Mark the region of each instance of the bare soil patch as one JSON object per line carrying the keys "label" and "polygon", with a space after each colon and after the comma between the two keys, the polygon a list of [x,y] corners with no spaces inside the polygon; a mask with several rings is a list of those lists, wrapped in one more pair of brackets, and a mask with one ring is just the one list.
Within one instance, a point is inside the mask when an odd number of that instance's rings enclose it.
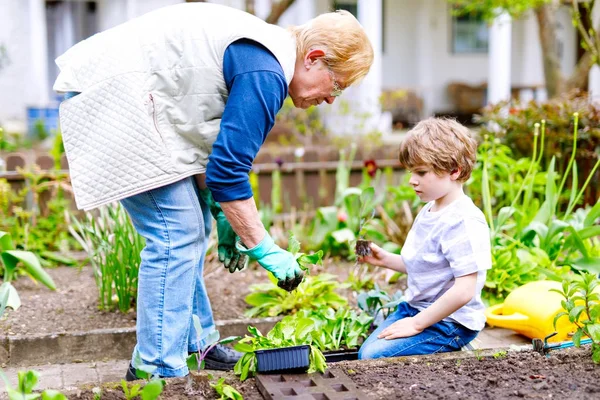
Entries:
{"label": "bare soil patch", "polygon": [[[413,357],[368,361],[352,361],[330,364],[331,368],[343,371],[369,399],[493,399],[537,398],[542,399],[567,398],[572,399],[600,399],[600,367],[592,362],[590,348],[573,348],[552,352],[548,358],[532,351],[510,352],[502,357],[477,357],[473,354],[454,353],[458,358],[451,359],[435,356]],[[202,371],[187,378],[169,379],[160,399],[174,399],[195,398],[218,399],[216,392],[210,387],[207,373]],[[238,390],[246,400],[262,400],[254,378],[241,382],[230,373],[222,375],[227,377],[226,382]],[[122,389],[104,385],[101,399],[124,399]],[[94,398],[90,388],[74,393],[70,393],[69,398],[90,400]],[[216,382],[217,376],[211,381]]]}
{"label": "bare soil patch", "polygon": [[[131,310],[126,314],[118,312],[107,312],[98,310],[98,291],[91,266],[87,266],[81,269],[70,267],[60,267],[47,270],[55,282],[57,290],[53,292],[44,286],[35,283],[26,277],[22,277],[13,283],[20,296],[22,304],[17,311],[8,309],[0,322],[0,336],[39,335],[56,333],[81,332],[98,329],[135,327],[136,319],[135,311]],[[248,307],[243,299],[250,293],[251,284],[268,282],[266,271],[256,264],[252,265],[244,270],[231,273],[215,260],[209,260],[205,269],[205,281],[215,320],[227,320],[244,318],[244,312]],[[352,263],[328,260],[323,265],[315,268],[312,274],[325,272],[337,275],[340,282],[344,281],[353,267]],[[384,284],[383,275],[379,274],[383,288],[395,291],[396,287],[391,288]],[[354,305],[356,301],[350,291],[346,291]]]}
{"label": "bare soil patch", "polygon": [[407,398],[430,399],[466,399],[560,398],[579,399],[600,399],[600,366],[592,363],[590,346],[578,349],[572,348],[551,352],[549,358],[532,351],[510,352],[503,358],[486,357],[480,360],[476,357],[465,359],[442,360],[429,356],[420,358],[411,357],[399,362],[392,360],[379,360],[373,363],[357,362],[346,362],[338,364],[361,390],[367,393],[370,399],[396,399]]}

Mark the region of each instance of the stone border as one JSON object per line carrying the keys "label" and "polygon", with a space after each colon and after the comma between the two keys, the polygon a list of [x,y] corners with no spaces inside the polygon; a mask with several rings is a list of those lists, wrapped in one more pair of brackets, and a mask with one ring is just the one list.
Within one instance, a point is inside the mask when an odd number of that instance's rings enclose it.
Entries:
{"label": "stone border", "polygon": [[[4,337],[0,342],[0,363],[2,367],[26,366],[31,365],[70,363],[100,361],[112,359],[126,359],[130,357],[136,341],[135,327],[130,328],[112,329],[101,329],[83,332],[75,332],[45,335]],[[244,336],[247,332],[247,326],[251,325],[266,333],[282,318],[276,317],[271,318],[224,320],[215,322],[222,338],[230,336]]]}

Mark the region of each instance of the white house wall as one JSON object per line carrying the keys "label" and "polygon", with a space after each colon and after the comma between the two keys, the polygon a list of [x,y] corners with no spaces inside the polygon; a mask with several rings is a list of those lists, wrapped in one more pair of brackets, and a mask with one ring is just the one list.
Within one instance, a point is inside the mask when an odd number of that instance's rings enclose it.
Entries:
{"label": "white house wall", "polygon": [[[416,91],[425,101],[424,108],[425,116],[437,111],[450,111],[452,107],[446,89],[450,82],[462,82],[474,85],[485,84],[488,79],[488,53],[470,54],[453,54],[451,49],[452,27],[452,18],[446,0],[384,0],[385,21],[382,86],[384,90],[409,89]],[[537,22],[532,12],[525,16],[512,22],[512,57],[511,80],[513,86],[530,86],[544,85],[543,67]],[[561,65],[565,73],[570,73],[575,62],[576,50],[575,32],[570,23],[569,7],[562,7],[559,17],[560,24],[559,37],[563,50]],[[429,11],[424,15],[423,10]]]}
{"label": "white house wall", "polygon": [[[9,63],[4,69],[0,70],[0,120],[3,125],[18,120],[23,121],[25,117],[25,105],[29,103],[27,87],[31,84],[29,63],[31,58],[28,2],[21,0],[0,0],[0,43],[6,47]],[[22,128],[19,126],[14,129]]]}
{"label": "white house wall", "polygon": [[[384,19],[382,66],[382,89],[413,89],[425,99],[425,116],[435,111],[451,110],[451,106],[445,88],[450,82],[457,81],[473,84],[487,83],[488,75],[488,54],[452,54],[451,49],[451,17],[446,0],[383,0]],[[30,62],[32,55],[28,6],[29,1],[19,0],[0,0],[0,42],[7,46],[10,64],[0,71],[0,124],[13,119],[24,120],[26,107],[33,104],[24,88],[32,84]],[[512,85],[544,85],[543,71],[538,34],[537,21],[532,13],[525,18],[512,22],[512,58],[511,79]],[[98,29],[103,30],[125,21],[130,16],[137,16],[159,7],[182,2],[185,0],[100,0],[98,4]],[[570,22],[569,8],[564,6],[559,17],[559,38],[562,48],[561,66],[566,74],[572,71],[576,55],[575,31]],[[331,2],[327,0],[296,0],[296,2],[281,18],[281,26],[302,23],[310,17],[331,10]],[[244,0],[210,0],[214,2],[241,8],[244,4]],[[265,13],[272,0],[256,0],[258,13]],[[54,76],[49,76],[48,80],[53,82]]]}

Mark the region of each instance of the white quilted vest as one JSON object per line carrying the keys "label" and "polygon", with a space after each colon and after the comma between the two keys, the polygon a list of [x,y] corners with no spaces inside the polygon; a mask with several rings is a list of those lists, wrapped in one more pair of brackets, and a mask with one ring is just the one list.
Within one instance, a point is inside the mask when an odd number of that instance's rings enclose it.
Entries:
{"label": "white quilted vest", "polygon": [[262,44],[272,52],[281,64],[288,84],[293,76],[296,57],[295,41],[287,31],[239,10],[210,3],[189,3],[162,8],[96,35],[74,46],[55,61],[62,70],[53,87],[58,92],[77,91],[81,94],[63,102],[60,107],[60,121],[77,207],[86,210],[177,181],[191,175],[205,172],[208,158],[217,135],[228,94],[222,71],[224,53],[229,44],[241,38],[249,38]]}

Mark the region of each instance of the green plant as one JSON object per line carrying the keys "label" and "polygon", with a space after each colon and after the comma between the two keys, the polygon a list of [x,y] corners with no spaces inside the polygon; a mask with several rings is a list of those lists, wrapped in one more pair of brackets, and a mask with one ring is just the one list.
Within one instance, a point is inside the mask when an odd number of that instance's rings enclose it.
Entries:
{"label": "green plant", "polygon": [[4,380],[9,400],[34,400],[41,397],[44,400],[67,400],[66,396],[58,391],[54,390],[44,390],[41,394],[33,392],[38,383],[39,378],[39,374],[36,370],[20,371],[18,373],[18,383],[16,388],[13,388],[5,374],[0,369],[0,376]]}
{"label": "green plant", "polygon": [[315,310],[302,310],[293,317],[297,319],[308,318],[315,322],[315,328],[311,333],[313,342],[321,351],[332,350],[338,350],[344,348],[351,349],[358,348],[360,340],[367,337],[373,318],[365,313],[359,313],[347,307],[342,307],[336,310],[329,308],[322,308]]}
{"label": "green plant", "polygon": [[[542,103],[533,102],[523,103],[513,101],[509,104],[504,102],[486,107],[477,121],[481,123],[481,135],[490,137],[491,142],[498,138],[498,142],[510,147],[516,159],[533,157],[535,143],[539,138],[535,137],[535,124],[541,121],[546,121],[544,126],[545,140],[539,149],[543,149],[540,160],[540,165],[547,169],[552,158],[557,159],[555,168],[559,176],[568,175],[568,166],[572,163],[570,155],[574,156],[574,161],[581,176],[590,176],[594,165],[598,159],[597,149],[600,144],[600,110],[597,104],[579,93],[570,93]],[[598,197],[598,188],[590,187],[585,194],[584,203],[595,203]],[[576,112],[578,115],[577,124],[573,116]],[[564,203],[568,202],[568,197],[560,199]],[[573,145],[576,138],[577,147]]]}
{"label": "green plant", "polygon": [[272,316],[292,314],[301,309],[315,309],[326,306],[331,307],[336,309],[347,304],[347,300],[335,291],[348,286],[339,283],[334,275],[328,274],[322,274],[315,276],[306,276],[303,281],[296,290],[289,292],[277,286],[277,280],[269,273],[270,283],[252,285],[250,288],[251,292],[244,300],[253,307],[245,312],[246,317],[268,316]]}
{"label": "green plant", "polygon": [[126,312],[135,306],[138,272],[141,261],[140,254],[144,246],[145,241],[135,230],[122,205],[118,204],[114,206],[101,208],[96,216],[88,212],[83,222],[71,215],[68,218],[70,223],[69,230],[87,253],[92,265],[97,286],[99,290],[99,308],[103,310],[111,310],[116,306],[120,312]]}
{"label": "green plant", "polygon": [[507,351],[499,351],[493,354],[494,359],[498,359],[497,360],[505,358],[507,355]]}
{"label": "green plant", "polygon": [[232,336],[220,340],[220,333],[216,330],[213,331],[204,339],[205,345],[203,349],[200,342],[201,335],[203,330],[198,316],[194,314],[192,317],[198,340],[198,352],[189,355],[186,360],[186,364],[190,370],[199,370],[204,368],[205,361],[204,360],[207,354],[218,344],[227,344],[239,339],[239,337]]}
{"label": "green plant", "polygon": [[221,377],[216,384],[210,383],[210,386],[214,388],[218,395],[220,400],[243,400],[243,396],[235,389],[231,386],[225,383],[225,377]]}
{"label": "green plant", "polygon": [[143,400],[153,400],[158,399],[163,390],[166,383],[163,379],[152,379],[147,382],[143,387],[143,389],[139,383],[129,385],[125,380],[121,380],[121,385],[126,399],[128,400],[133,399],[139,396]]}
{"label": "green plant", "polygon": [[554,324],[555,330],[557,321],[564,316],[568,317],[569,321],[578,327],[572,339],[575,346],[579,347],[583,337],[587,337],[591,339],[592,343],[592,358],[595,363],[600,363],[600,289],[600,281],[596,274],[585,273],[563,281],[561,290],[551,289],[560,294],[565,298],[561,302],[562,307],[565,311],[559,312],[554,319]]}
{"label": "green plant", "polygon": [[[493,258],[492,268],[488,273],[483,297],[488,303],[498,302],[513,289],[529,281],[544,278],[559,280],[571,268],[590,270],[600,269],[600,261],[597,237],[600,231],[595,222],[600,215],[600,200],[590,209],[573,213],[600,164],[598,159],[582,186],[578,185],[578,170],[574,156],[577,148],[578,126],[578,114],[574,114],[573,152],[562,174],[556,173],[554,156],[550,161],[547,171],[542,171],[541,163],[545,140],[545,123],[534,125],[533,153],[523,177],[515,180],[518,184],[510,204],[499,209],[496,213],[493,207],[495,196],[491,183],[501,179],[489,166],[499,164],[488,157],[483,158],[481,188],[483,209],[491,229],[492,254]],[[543,190],[534,189],[543,181]],[[566,198],[569,202],[561,203],[560,198]],[[567,188],[568,177],[570,177],[571,187]]]}
{"label": "green plant", "polygon": [[135,351],[132,362],[136,372],[136,377],[140,379],[144,379],[146,382],[142,389],[141,384],[131,384],[124,380],[121,380],[121,385],[126,399],[132,399],[138,396],[140,396],[142,400],[156,400],[162,392],[166,384],[165,380],[161,379],[156,372],[157,366],[144,364],[139,353]]}
{"label": "green plant", "polygon": [[36,282],[40,282],[50,289],[55,290],[56,288],[53,280],[42,267],[38,259],[34,253],[28,251],[16,250],[9,233],[0,231],[0,257],[2,261],[1,270],[3,283],[0,286],[0,318],[3,314],[6,307],[10,307],[16,311],[20,306],[21,302],[17,291],[11,283],[21,274],[29,276]]}
{"label": "green plant", "polygon": [[403,300],[403,295],[402,291],[397,291],[394,295],[390,296],[387,292],[379,288],[379,287],[376,283],[374,289],[366,292],[364,291],[359,293],[357,298],[358,306],[368,315],[375,319],[381,311],[383,315],[384,319],[397,309],[397,307]]}
{"label": "green plant", "polygon": [[321,351],[315,346],[311,344],[313,340],[311,334],[315,327],[315,323],[312,319],[306,318],[296,318],[293,316],[287,316],[277,323],[266,336],[262,335],[259,330],[251,326],[247,327],[250,334],[241,339],[234,347],[238,351],[245,353],[235,365],[234,369],[235,375],[239,375],[242,382],[257,371],[255,350],[259,350],[302,345],[310,345],[309,367],[308,372],[324,372],[326,367],[325,359]]}

